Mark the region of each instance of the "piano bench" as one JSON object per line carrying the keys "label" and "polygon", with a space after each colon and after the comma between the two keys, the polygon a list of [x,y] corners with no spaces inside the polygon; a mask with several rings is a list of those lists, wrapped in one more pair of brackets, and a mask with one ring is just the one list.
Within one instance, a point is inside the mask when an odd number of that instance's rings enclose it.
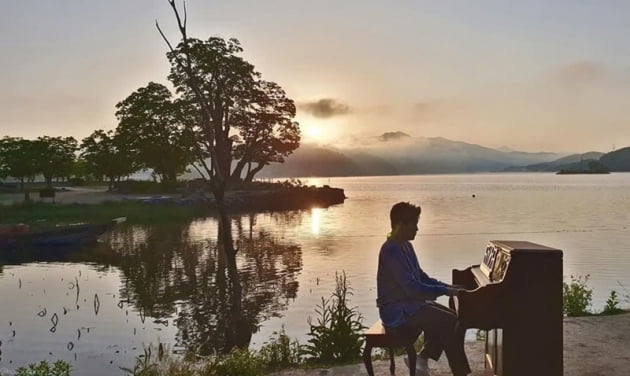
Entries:
{"label": "piano bench", "polygon": [[363,359],[367,372],[369,376],[374,376],[371,354],[373,347],[388,348],[390,360],[390,371],[393,376],[395,372],[394,354],[393,347],[403,347],[406,349],[409,359],[409,372],[410,376],[415,376],[416,351],[414,345],[416,338],[415,336],[410,342],[409,338],[402,338],[386,333],[384,328],[380,319],[367,330],[363,334],[365,338],[365,345],[363,353]]}

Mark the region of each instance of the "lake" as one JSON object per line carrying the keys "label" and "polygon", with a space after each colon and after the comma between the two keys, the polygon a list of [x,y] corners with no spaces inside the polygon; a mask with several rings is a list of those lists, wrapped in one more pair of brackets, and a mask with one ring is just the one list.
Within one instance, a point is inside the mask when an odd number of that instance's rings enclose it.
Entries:
{"label": "lake", "polygon": [[[335,273],[344,271],[354,290],[351,303],[358,307],[368,325],[377,319],[375,280],[378,251],[389,230],[389,208],[398,201],[409,201],[423,206],[418,235],[414,242],[422,267],[431,275],[449,282],[452,268],[463,268],[480,262],[488,240],[527,240],[564,250],[564,280],[573,275],[590,275],[589,285],[593,290],[593,309],[601,310],[612,289],[625,294],[630,287],[630,174],[586,175],[530,174],[481,174],[303,179],[306,183],[344,188],[348,198],[344,204],[304,211],[242,215],[233,218],[233,238],[239,250],[237,257],[244,315],[237,320],[230,316],[232,288],[222,255],[217,250],[217,223],[212,217],[187,223],[152,226],[120,226],[96,244],[58,259],[42,260],[14,259],[0,263],[0,342],[0,368],[12,369],[41,359],[70,361],[77,374],[108,375],[121,373],[119,366],[129,367],[147,344],[163,342],[175,353],[191,348],[203,353],[223,350],[236,341],[249,341],[252,348],[258,348],[283,325],[290,336],[306,342],[307,318],[323,296],[328,297],[334,289]],[[234,339],[225,328],[238,326]]]}

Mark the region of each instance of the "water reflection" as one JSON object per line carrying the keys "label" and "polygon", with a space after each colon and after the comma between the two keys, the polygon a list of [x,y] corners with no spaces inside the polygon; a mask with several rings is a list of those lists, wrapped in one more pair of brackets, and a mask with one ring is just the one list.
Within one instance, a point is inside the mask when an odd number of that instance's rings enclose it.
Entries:
{"label": "water reflection", "polygon": [[[239,217],[233,224],[235,244],[238,251],[234,260],[237,272],[230,265],[233,261],[223,252],[219,234],[202,240],[198,234],[200,223],[195,223],[193,229],[197,233],[190,237],[191,224],[162,226],[128,226],[117,231],[109,240],[111,248],[121,255],[119,267],[124,272],[120,296],[141,312],[159,321],[173,318],[177,327],[176,348],[191,349],[205,355],[214,351],[227,351],[236,346],[243,347],[249,345],[252,334],[257,331],[260,322],[280,313],[297,294],[298,286],[297,277],[302,267],[302,250],[298,245],[279,241],[264,229],[254,228],[254,217]],[[217,229],[212,220],[208,220],[208,227]]]}
{"label": "water reflection", "polygon": [[320,219],[321,213],[321,209],[319,208],[313,208],[311,209],[312,233],[315,235],[319,235],[321,217]]}

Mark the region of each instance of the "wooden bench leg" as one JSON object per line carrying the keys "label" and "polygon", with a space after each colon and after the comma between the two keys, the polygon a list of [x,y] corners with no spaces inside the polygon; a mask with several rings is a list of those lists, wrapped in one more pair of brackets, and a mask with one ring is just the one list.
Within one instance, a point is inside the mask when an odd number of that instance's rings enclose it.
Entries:
{"label": "wooden bench leg", "polygon": [[371,355],[372,350],[372,346],[366,343],[363,353],[363,359],[367,372],[369,376],[374,376]]}
{"label": "wooden bench leg", "polygon": [[407,353],[409,361],[409,375],[411,376],[415,376],[416,360],[416,352],[415,348],[413,344],[409,344],[411,345],[406,346]]}
{"label": "wooden bench leg", "polygon": [[390,362],[390,372],[393,376],[395,373],[395,368],[394,355],[394,351],[393,347],[389,347],[388,350],[389,350]]}

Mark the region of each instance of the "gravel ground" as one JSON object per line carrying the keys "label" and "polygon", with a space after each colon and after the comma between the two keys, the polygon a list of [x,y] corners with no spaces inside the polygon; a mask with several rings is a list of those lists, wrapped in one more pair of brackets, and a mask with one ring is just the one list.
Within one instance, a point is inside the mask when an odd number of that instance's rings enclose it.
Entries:
{"label": "gravel ground", "polygon": [[[603,316],[572,318],[564,319],[564,376],[630,376],[630,313],[613,316]],[[277,373],[274,376],[342,376],[367,375],[363,363],[352,365],[322,369],[302,370],[289,370]],[[473,372],[471,376],[489,376],[492,374],[484,369],[483,355],[484,347],[482,342],[472,342],[466,344],[466,349]],[[451,374],[444,355],[438,363],[430,361],[431,376],[447,376]],[[373,361],[376,376],[382,376],[389,375],[389,361]],[[396,375],[408,375],[402,356],[398,356],[396,360]]]}

